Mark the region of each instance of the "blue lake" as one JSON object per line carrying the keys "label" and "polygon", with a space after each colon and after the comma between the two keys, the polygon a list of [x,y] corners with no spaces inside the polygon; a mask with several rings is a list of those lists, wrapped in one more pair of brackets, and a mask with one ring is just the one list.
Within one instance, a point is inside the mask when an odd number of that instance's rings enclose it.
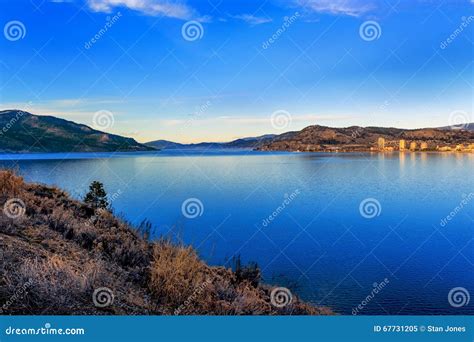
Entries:
{"label": "blue lake", "polygon": [[[358,314],[474,314],[474,298],[464,306],[451,305],[447,295],[453,288],[461,287],[474,294],[474,154],[397,153],[383,154],[264,153],[245,151],[163,151],[149,153],[0,155],[0,166],[17,167],[26,180],[55,185],[66,190],[74,197],[82,198],[92,180],[102,181],[113,200],[113,209],[135,225],[148,218],[157,228],[157,234],[178,236],[196,248],[203,259],[212,264],[230,266],[232,257],[239,254],[244,262],[256,261],[262,270],[265,282],[287,287],[304,299],[316,304],[329,306],[341,314],[351,314],[359,304]],[[189,199],[195,199],[196,207],[190,206],[187,213],[181,206]],[[367,208],[360,204],[369,201]]]}

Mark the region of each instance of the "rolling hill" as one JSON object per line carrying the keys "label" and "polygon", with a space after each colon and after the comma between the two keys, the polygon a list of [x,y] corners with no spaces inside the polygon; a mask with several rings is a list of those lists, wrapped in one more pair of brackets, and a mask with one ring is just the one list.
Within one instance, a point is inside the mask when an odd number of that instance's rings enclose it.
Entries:
{"label": "rolling hill", "polygon": [[120,136],[99,131],[87,126],[51,116],[41,116],[18,110],[5,110],[0,112],[0,152],[14,153],[23,152],[48,153],[53,152],[121,152],[154,150],[154,148],[138,143],[133,139]]}
{"label": "rolling hill", "polygon": [[464,130],[452,130],[436,128],[412,129],[407,129],[376,127],[363,127],[355,126],[344,128],[335,128],[315,125],[307,127],[300,131],[294,134],[278,136],[271,141],[260,145],[257,149],[264,151],[339,151],[343,152],[358,151],[366,151],[377,146],[377,142],[379,138],[384,138],[386,142],[384,146],[398,148],[399,140],[404,140],[408,142],[416,142],[417,144],[426,143],[429,149],[434,149],[438,146],[454,146],[458,144],[470,144],[474,143],[474,131]]}

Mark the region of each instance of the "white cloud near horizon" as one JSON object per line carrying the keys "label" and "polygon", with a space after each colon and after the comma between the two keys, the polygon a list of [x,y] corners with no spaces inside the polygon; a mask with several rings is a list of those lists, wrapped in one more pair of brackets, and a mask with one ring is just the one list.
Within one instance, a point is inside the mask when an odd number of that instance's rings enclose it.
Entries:
{"label": "white cloud near horizon", "polygon": [[191,19],[197,16],[197,14],[195,10],[181,1],[153,0],[87,0],[89,6],[93,11],[110,13],[115,7],[125,7],[142,13],[147,15],[156,16],[161,16],[185,20]]}
{"label": "white cloud near horizon", "polygon": [[312,11],[319,13],[323,13],[337,15],[343,15],[355,17],[359,17],[377,8],[372,0],[313,0],[296,0],[297,5],[301,6],[307,10]]}
{"label": "white cloud near horizon", "polygon": [[251,25],[258,25],[271,22],[274,21],[270,18],[264,17],[260,17],[250,14],[240,14],[238,15],[230,15],[230,17],[236,19],[241,20]]}

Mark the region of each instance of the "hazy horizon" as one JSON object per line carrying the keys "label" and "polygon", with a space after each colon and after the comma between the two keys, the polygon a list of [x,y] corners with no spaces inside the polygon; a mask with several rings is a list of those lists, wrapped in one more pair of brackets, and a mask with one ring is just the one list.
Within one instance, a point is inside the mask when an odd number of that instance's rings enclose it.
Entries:
{"label": "hazy horizon", "polygon": [[[272,133],[266,133],[258,135],[245,135],[233,137],[229,140],[215,141],[211,140],[203,141],[185,142],[187,141],[177,141],[159,138],[144,141],[136,140],[141,143],[147,143],[157,141],[170,141],[175,143],[186,144],[213,143],[224,143],[229,142],[240,139],[257,137],[274,134]],[[333,128],[347,128],[356,126],[357,127],[367,128],[368,127],[374,127],[391,128],[411,130],[414,129],[420,129],[441,128],[446,126],[439,126],[435,127],[426,125],[421,127],[408,127],[386,126],[363,126],[355,124],[356,125],[349,125],[333,126],[321,125],[317,123],[313,125],[318,125]],[[51,116],[60,118],[66,120],[75,122],[76,124],[80,124],[95,128],[87,123],[75,121],[71,119],[66,117],[62,117],[49,114],[41,114],[33,113],[28,110],[19,108],[5,108],[0,110],[0,112],[5,111],[15,110],[28,112],[31,114],[41,116]],[[300,129],[296,130],[289,130],[276,133],[276,135],[286,133],[292,131],[299,131]],[[117,134],[104,130],[101,131],[112,134]],[[133,138],[132,136],[128,136],[124,135],[126,137]],[[471,122],[467,124],[474,124],[474,122]],[[306,126],[302,128],[309,127]],[[97,129],[100,131],[102,129]]]}

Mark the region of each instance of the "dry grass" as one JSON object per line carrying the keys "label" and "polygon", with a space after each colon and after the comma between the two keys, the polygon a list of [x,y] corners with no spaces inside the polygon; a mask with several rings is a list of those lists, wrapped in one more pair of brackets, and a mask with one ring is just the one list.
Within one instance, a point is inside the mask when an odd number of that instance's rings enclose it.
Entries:
{"label": "dry grass", "polygon": [[203,262],[199,259],[194,250],[190,247],[176,246],[165,240],[161,240],[153,245],[153,259],[150,269],[150,279],[148,286],[151,292],[160,304],[178,306],[183,303],[186,299],[192,295],[195,288],[205,281],[206,271],[206,267]]}
{"label": "dry grass", "polygon": [[23,178],[15,175],[14,171],[10,170],[7,170],[0,172],[0,189],[2,196],[12,195],[15,196],[22,190],[24,183]]}
{"label": "dry grass", "polygon": [[[11,303],[4,311],[8,314],[215,314],[223,315],[276,314],[330,314],[330,310],[312,307],[295,299],[291,305],[281,310],[270,305],[270,288],[257,283],[254,276],[250,278],[221,267],[210,267],[200,260],[195,251],[190,247],[176,245],[165,239],[151,242],[139,234],[136,229],[106,211],[95,210],[80,202],[73,200],[61,190],[36,184],[28,184],[11,171],[0,171],[0,206],[13,197],[21,199],[26,205],[24,216],[13,219],[0,214],[0,303]],[[115,296],[114,304],[104,308],[93,306],[92,293],[99,287],[111,288]],[[18,289],[30,284],[27,294],[17,297]]]}

